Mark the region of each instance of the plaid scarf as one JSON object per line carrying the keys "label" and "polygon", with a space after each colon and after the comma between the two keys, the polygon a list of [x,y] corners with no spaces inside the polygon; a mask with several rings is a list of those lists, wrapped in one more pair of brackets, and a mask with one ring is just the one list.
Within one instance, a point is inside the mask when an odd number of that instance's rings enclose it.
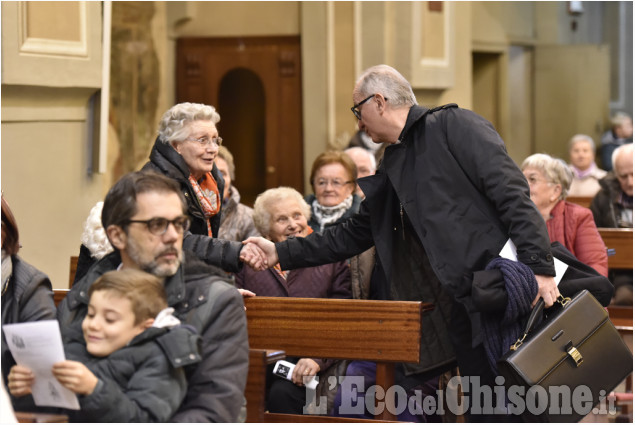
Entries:
{"label": "plaid scarf", "polygon": [[202,208],[206,220],[209,237],[213,237],[210,220],[210,218],[219,213],[221,207],[218,187],[216,182],[210,172],[207,172],[198,182],[190,173],[189,181],[193,189]]}

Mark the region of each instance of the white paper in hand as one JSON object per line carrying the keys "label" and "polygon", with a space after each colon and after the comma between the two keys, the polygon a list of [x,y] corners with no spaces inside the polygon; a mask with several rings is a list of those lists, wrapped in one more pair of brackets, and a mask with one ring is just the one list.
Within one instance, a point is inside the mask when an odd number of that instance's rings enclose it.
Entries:
{"label": "white paper in hand", "polygon": [[[515,245],[510,238],[504,246],[501,250],[499,254],[502,258],[505,258],[513,261],[517,261],[517,251]],[[557,285],[559,284],[562,278],[568,267],[568,265],[560,260],[554,257],[554,264],[556,275],[554,278]]]}
{"label": "white paper in hand", "polygon": [[35,376],[32,388],[32,393],[35,404],[39,406],[51,406],[79,410],[80,408],[77,396],[73,392],[62,386],[52,374],[52,364],[65,360],[59,324],[56,320],[39,321],[5,325],[2,327],[10,350],[17,364],[27,367],[32,370]]}

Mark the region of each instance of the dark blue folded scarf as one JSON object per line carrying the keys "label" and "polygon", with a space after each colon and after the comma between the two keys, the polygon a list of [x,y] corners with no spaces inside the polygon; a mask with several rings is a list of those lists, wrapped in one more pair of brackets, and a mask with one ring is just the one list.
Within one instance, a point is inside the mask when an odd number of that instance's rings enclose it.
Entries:
{"label": "dark blue folded scarf", "polygon": [[508,297],[508,303],[502,318],[500,313],[482,313],[482,327],[484,338],[484,344],[490,366],[496,375],[498,375],[497,362],[510,348],[513,343],[521,336],[528,317],[532,310],[531,304],[538,292],[538,285],[533,271],[526,264],[498,257],[487,265],[486,270],[495,269],[500,269],[503,276]]}

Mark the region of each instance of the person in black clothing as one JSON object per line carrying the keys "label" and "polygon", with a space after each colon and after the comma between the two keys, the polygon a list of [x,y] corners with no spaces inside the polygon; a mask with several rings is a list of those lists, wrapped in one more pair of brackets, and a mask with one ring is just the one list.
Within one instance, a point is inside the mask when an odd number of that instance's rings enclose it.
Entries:
{"label": "person in black clothing", "polygon": [[[453,104],[430,109],[418,106],[410,84],[398,71],[385,64],[366,69],[353,90],[353,110],[360,129],[366,132],[375,143],[389,142],[377,173],[357,181],[366,196],[357,215],[320,233],[276,243],[260,238],[251,238],[244,242],[257,244],[266,252],[268,265],[279,263],[285,269],[310,266],[349,258],[375,245],[378,260],[372,282],[378,298],[434,302],[437,313],[422,325],[422,360],[405,374],[438,373],[451,367],[455,359],[463,376],[479,377],[481,385],[494,385],[494,376],[488,365],[480,329],[480,314],[474,310],[471,296],[472,274],[485,268],[499,253],[510,238],[516,246],[519,261],[527,265],[535,274],[539,287],[532,304],[542,297],[548,307],[560,296],[554,278],[555,270],[545,223],[530,199],[526,180],[518,167],[508,155],[503,142],[491,124],[471,111],[462,109]],[[497,420],[497,418],[472,416],[473,420]],[[498,420],[510,420],[505,416],[498,416]]]}

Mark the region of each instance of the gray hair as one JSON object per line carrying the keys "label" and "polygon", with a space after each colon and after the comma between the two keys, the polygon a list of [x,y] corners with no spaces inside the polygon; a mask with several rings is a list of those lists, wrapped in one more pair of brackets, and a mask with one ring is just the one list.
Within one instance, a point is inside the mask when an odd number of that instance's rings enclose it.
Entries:
{"label": "gray hair", "polygon": [[564,200],[567,196],[573,179],[573,173],[564,161],[546,154],[537,153],[526,158],[521,165],[521,169],[529,168],[533,168],[541,171],[548,181],[561,186],[561,193],[559,197],[560,200]]}
{"label": "gray hair", "polygon": [[417,101],[410,84],[397,70],[387,65],[382,64],[371,67],[364,71],[358,80],[356,86],[359,93],[364,98],[376,93],[382,94],[393,106],[400,107],[417,105]]}
{"label": "gray hair", "polygon": [[620,126],[624,123],[627,122],[632,122],[632,118],[627,114],[623,112],[616,112],[611,118],[611,123],[612,127],[616,127]]}
{"label": "gray hair", "polygon": [[361,147],[356,146],[348,148],[343,151],[348,154],[352,152],[359,152],[364,154],[368,156],[370,160],[372,169],[374,173],[376,170],[376,159],[373,153],[366,149]]}
{"label": "gray hair", "polygon": [[184,129],[188,124],[192,122],[201,120],[206,121],[210,121],[216,124],[220,121],[220,116],[213,106],[197,103],[192,103],[187,102],[176,104],[164,113],[160,121],[158,131],[159,135],[159,139],[162,143],[169,144],[173,141],[181,141],[189,136],[189,131]]}
{"label": "gray hair", "polygon": [[269,235],[271,224],[272,215],[270,211],[271,206],[279,203],[284,200],[290,199],[296,201],[300,207],[301,211],[308,221],[311,215],[311,209],[300,193],[291,187],[279,187],[277,188],[269,189],[259,195],[254,204],[253,218],[255,226],[262,236]]}
{"label": "gray hair", "polygon": [[229,174],[233,184],[235,177],[235,166],[233,156],[229,150],[224,146],[219,146],[217,157],[221,158],[227,163]]}
{"label": "gray hair", "polygon": [[616,173],[616,163],[619,155],[624,154],[622,153],[632,156],[633,154],[633,145],[632,143],[628,143],[620,146],[613,151],[612,154],[611,158],[612,166],[613,171]]}
{"label": "gray hair", "polygon": [[570,139],[569,144],[569,152],[570,152],[575,144],[579,142],[587,142],[591,148],[593,153],[597,152],[596,151],[596,146],[594,141],[590,136],[583,134],[576,134]]}

